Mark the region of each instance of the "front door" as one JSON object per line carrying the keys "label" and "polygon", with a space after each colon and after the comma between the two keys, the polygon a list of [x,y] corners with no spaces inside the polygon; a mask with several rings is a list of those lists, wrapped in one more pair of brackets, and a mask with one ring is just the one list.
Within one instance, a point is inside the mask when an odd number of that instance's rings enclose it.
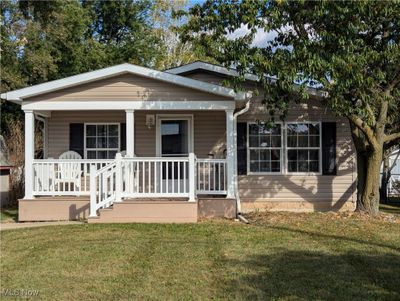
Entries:
{"label": "front door", "polygon": [[[161,157],[188,157],[189,153],[193,151],[192,132],[192,116],[158,116],[157,121],[157,155]],[[162,175],[162,183],[163,191],[171,193],[172,192],[183,192],[183,190],[187,190],[188,180],[188,164],[186,165],[175,162],[163,163],[161,175]]]}

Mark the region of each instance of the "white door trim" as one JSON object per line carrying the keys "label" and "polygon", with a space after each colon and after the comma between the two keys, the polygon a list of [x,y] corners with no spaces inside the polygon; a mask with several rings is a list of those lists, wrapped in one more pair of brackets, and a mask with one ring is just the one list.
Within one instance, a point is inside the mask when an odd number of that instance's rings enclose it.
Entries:
{"label": "white door trim", "polygon": [[157,114],[156,117],[156,156],[161,157],[161,121],[164,120],[186,120],[188,121],[189,129],[188,131],[189,135],[189,139],[188,152],[190,153],[194,151],[194,118],[193,114]]}

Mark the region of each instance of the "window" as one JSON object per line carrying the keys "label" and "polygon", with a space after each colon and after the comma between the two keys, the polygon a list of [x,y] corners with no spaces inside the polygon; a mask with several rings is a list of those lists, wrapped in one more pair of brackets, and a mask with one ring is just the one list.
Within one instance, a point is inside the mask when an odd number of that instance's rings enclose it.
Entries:
{"label": "window", "polygon": [[260,124],[249,124],[248,133],[248,141],[249,145],[248,150],[249,165],[248,168],[251,173],[277,173],[281,172],[282,131],[281,124],[276,124],[272,127]]}
{"label": "window", "polygon": [[287,142],[286,146],[287,150],[287,172],[320,172],[320,123],[287,123]]}
{"label": "window", "polygon": [[188,156],[189,152],[189,120],[161,120],[161,155],[164,157],[171,157]]}
{"label": "window", "polygon": [[85,124],[85,154],[86,158],[91,159],[113,159],[120,148],[120,124]]}

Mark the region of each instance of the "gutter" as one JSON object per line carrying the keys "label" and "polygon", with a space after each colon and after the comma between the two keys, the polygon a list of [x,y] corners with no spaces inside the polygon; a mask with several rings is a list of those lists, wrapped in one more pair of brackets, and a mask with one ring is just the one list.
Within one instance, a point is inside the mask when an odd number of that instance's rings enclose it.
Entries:
{"label": "gutter", "polygon": [[241,203],[239,194],[238,189],[238,184],[237,163],[237,117],[245,113],[250,109],[251,99],[250,97],[244,108],[234,113],[234,134],[235,132],[234,139],[234,146],[236,151],[234,152],[235,156],[234,161],[234,179],[235,177],[234,184],[234,191],[236,200],[237,212],[237,217],[241,220],[246,223],[247,220],[242,216],[241,209]]}

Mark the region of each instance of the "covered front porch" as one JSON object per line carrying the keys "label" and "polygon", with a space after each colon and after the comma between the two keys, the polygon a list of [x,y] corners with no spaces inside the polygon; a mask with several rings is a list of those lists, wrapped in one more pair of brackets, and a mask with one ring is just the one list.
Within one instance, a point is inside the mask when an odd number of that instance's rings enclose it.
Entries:
{"label": "covered front porch", "polygon": [[[90,198],[89,216],[94,217],[102,214],[101,209],[116,208],[115,203],[125,202],[162,201],[165,206],[172,206],[180,203],[164,202],[166,198],[181,202],[195,203],[199,198],[234,199],[235,142],[234,111],[234,103],[218,101],[212,106],[202,105],[190,110],[176,110],[177,105],[158,109],[92,110],[79,111],[73,110],[57,110],[47,111],[25,110],[25,120],[26,134],[25,200],[57,198]],[[35,116],[44,122],[44,159],[34,159],[34,135],[33,131]],[[59,156],[68,151],[72,151],[79,154],[80,158],[63,159]]]}

